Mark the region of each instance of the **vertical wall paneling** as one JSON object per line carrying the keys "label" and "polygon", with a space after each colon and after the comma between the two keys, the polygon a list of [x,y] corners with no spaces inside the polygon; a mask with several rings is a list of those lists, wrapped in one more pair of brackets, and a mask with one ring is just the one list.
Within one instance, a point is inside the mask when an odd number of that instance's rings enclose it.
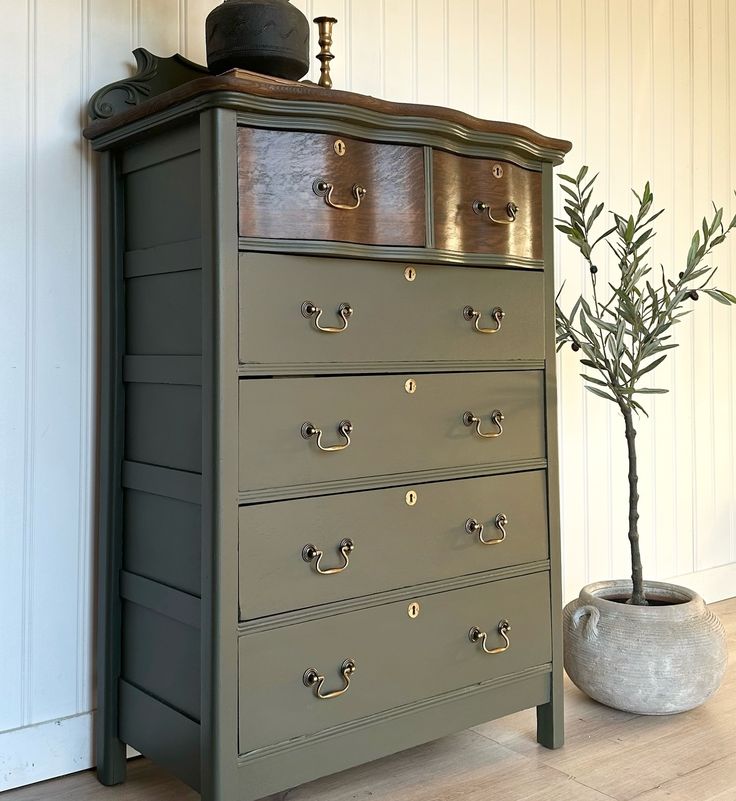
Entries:
{"label": "vertical wall paneling", "polygon": [[[13,78],[0,85],[3,158],[0,168],[1,311],[0,315],[0,643],[0,790],[90,766],[94,703],[92,666],[95,377],[95,315],[97,243],[94,159],[79,133],[85,99],[96,88],[133,70],[130,50],[139,44],[165,56],[178,50],[195,61],[205,61],[204,19],[219,0],[18,0],[6,9],[3,55]],[[583,163],[600,172],[599,192],[617,211],[630,212],[631,190],[651,179],[658,205],[666,208],[650,261],[675,273],[681,269],[692,233],[712,201],[725,206],[728,220],[736,211],[736,159],[732,154],[736,122],[736,3],[732,0],[292,0],[311,19],[311,54],[318,52],[313,16],[336,15],[332,72],[335,86],[397,100],[450,105],[483,117],[509,119],[575,142],[565,172],[575,173]],[[687,582],[710,600],[732,594],[736,581],[736,313],[703,298],[673,335],[681,347],[649,379],[674,390],[647,403],[652,417],[639,421],[642,544],[646,576]],[[565,598],[573,596],[584,582],[628,574],[626,527],[626,455],[619,412],[583,390],[577,358],[568,350],[559,355],[562,522]],[[568,305],[590,281],[586,268],[564,237],[557,234],[556,277]],[[736,241],[718,252],[719,285],[736,292]],[[598,278],[615,277],[616,263],[601,252]],[[317,80],[320,65],[313,59],[308,78]],[[554,199],[559,213],[563,195],[557,188]]]}
{"label": "vertical wall paneling", "polygon": [[532,4],[533,13],[532,48],[534,68],[533,75],[533,92],[531,113],[533,117],[530,121],[531,125],[540,130],[553,132],[558,135],[562,127],[559,115],[559,99],[561,78],[559,65],[560,53],[559,41],[560,31],[560,17],[558,11],[558,0]]}
{"label": "vertical wall paneling", "polygon": [[[606,1],[607,90],[608,96],[606,146],[596,170],[601,169],[601,201],[606,201],[608,207],[621,214],[629,214],[631,207],[633,130],[632,103],[633,82],[631,2]],[[610,528],[607,546],[608,571],[611,576],[626,576],[629,572],[629,549],[626,534],[628,524],[626,498],[628,488],[625,464],[626,448],[623,433],[623,420],[620,413],[610,404],[608,410],[608,423],[609,451],[614,457],[609,470]],[[615,280],[618,270],[615,260],[610,253],[601,253],[601,269],[608,280]],[[600,230],[610,223],[611,217],[600,221]],[[567,584],[567,591],[572,594],[575,588]],[[600,564],[594,572],[600,572]]]}
{"label": "vertical wall paneling", "polygon": [[[76,647],[77,651],[75,675],[77,686],[75,710],[92,708],[94,704],[92,681],[92,639],[94,574],[92,567],[93,563],[92,514],[93,444],[96,433],[96,423],[93,400],[89,388],[93,380],[92,371],[95,337],[80,333],[94,330],[94,310],[96,300],[94,274],[96,236],[94,229],[95,198],[93,192],[90,146],[85,142],[80,142],[78,161],[80,208],[80,267],[79,282],[80,304],[80,327],[79,348],[80,380],[77,388],[80,413],[79,444],[80,463],[77,508],[78,519],[77,552],[78,575],[76,605],[77,626]],[[79,85],[79,101],[82,107],[90,93],[90,30],[91,12],[89,0],[80,2],[80,23],[78,37],[80,60]]]}
{"label": "vertical wall paneling", "polygon": [[[732,445],[734,433],[732,426],[731,404],[732,370],[722,368],[732,354],[730,337],[732,314],[730,309],[719,304],[709,304],[711,329],[706,341],[723,343],[722,356],[711,349],[712,405],[706,413],[713,430],[713,478],[712,493],[714,508],[710,537],[701,543],[701,558],[707,565],[715,559],[720,565],[726,563],[731,559],[730,526],[733,505],[723,504],[720,500],[736,493],[733,475]],[[729,138],[728,25],[727,10],[730,0],[712,0],[710,37],[711,135],[710,149],[711,199],[719,206],[730,206],[729,161],[732,142]],[[723,250],[711,259],[713,267],[718,267],[717,279],[719,284],[732,287],[727,250]]]}
{"label": "vertical wall paneling", "polygon": [[[729,113],[728,142],[733,142],[733,138],[736,134],[736,104],[733,100],[736,89],[736,9],[731,2],[726,8],[728,37],[727,43],[728,61],[727,73],[725,77],[728,90]],[[729,321],[729,341],[730,345],[728,353],[729,363],[732,367],[731,372],[729,403],[731,421],[730,426],[730,479],[731,487],[736,487],[736,467],[734,463],[736,459],[736,366],[736,320],[732,315]],[[729,147],[728,162],[729,190],[728,195],[728,220],[736,213],[736,201],[733,190],[736,186],[736,157]],[[736,561],[736,504],[731,504],[730,521],[731,547],[729,561]],[[731,242],[729,248],[729,287],[736,287],[736,242]]]}
{"label": "vertical wall paneling", "polygon": [[535,53],[533,49],[534,21],[533,0],[508,0],[506,7],[506,55],[507,69],[506,92],[506,117],[526,125],[532,125],[534,92],[533,90]]}
{"label": "vertical wall paneling", "polygon": [[[478,98],[480,87],[492,80],[492,76],[481,73],[478,67],[479,49],[481,45],[478,35],[477,18],[479,7],[479,0],[447,0],[443,10],[446,22],[445,33],[448,56],[446,60],[446,81],[448,85],[448,102],[451,106],[475,115],[478,115]],[[459,48],[456,43],[462,41],[466,44]]]}
{"label": "vertical wall paneling", "polygon": [[[673,184],[676,189],[672,202],[673,238],[669,255],[672,264],[679,264],[688,249],[694,222],[695,206],[692,195],[694,166],[694,132],[696,121],[694,115],[692,11],[692,3],[672,3],[673,39],[672,43],[675,127],[678,133],[675,145],[676,153],[672,166]],[[674,441],[675,453],[671,478],[677,510],[674,529],[677,563],[675,575],[687,574],[695,571],[694,536],[695,512],[694,501],[694,437],[676,436]],[[695,350],[693,346],[692,320],[688,317],[683,324],[677,327],[673,336],[679,347],[673,355],[673,375],[675,419],[678,427],[686,421],[693,421],[694,373]]]}
{"label": "vertical wall paneling", "polygon": [[355,91],[374,96],[383,97],[384,77],[384,52],[382,46],[382,33],[384,29],[385,0],[375,0],[371,4],[351,2],[345,42],[346,49],[343,55],[349,65],[350,82]]}
{"label": "vertical wall paneling", "polygon": [[[586,178],[592,178],[599,171],[596,186],[601,198],[610,197],[610,171],[604,167],[610,139],[610,131],[608,118],[610,106],[608,72],[609,67],[607,26],[608,14],[608,2],[584,4],[583,9],[583,33],[585,133],[585,162],[592,171]],[[585,481],[586,493],[589,497],[585,527],[589,535],[587,559],[587,572],[600,565],[610,573],[609,543],[613,542],[611,526],[619,521],[618,505],[612,506],[611,491],[612,462],[596,458],[602,449],[611,450],[612,416],[618,416],[613,407],[585,391],[584,397],[587,432],[585,439],[587,474]],[[599,249],[596,255],[601,276],[609,276],[609,259],[605,249]],[[620,450],[621,440],[617,419],[612,446]],[[586,292],[590,292],[591,280],[589,270],[584,268],[583,284]],[[605,278],[598,285],[606,288]]]}
{"label": "vertical wall paneling", "polygon": [[[480,117],[491,119],[504,119],[507,78],[506,63],[506,13],[507,7],[506,0],[477,0],[473,18],[477,20],[477,28],[474,32],[476,41],[477,57],[476,69],[477,75],[477,112]],[[463,25],[463,20],[457,20],[453,13],[451,22],[459,32]]]}
{"label": "vertical wall paneling", "polygon": [[3,391],[0,396],[0,547],[2,554],[2,579],[0,583],[0,631],[3,645],[0,651],[0,730],[21,727],[23,720],[22,668],[24,655],[25,566],[28,544],[25,495],[27,454],[26,431],[28,417],[29,371],[28,329],[32,324],[28,317],[29,300],[32,294],[33,259],[30,247],[32,242],[32,195],[29,189],[33,176],[31,83],[34,70],[33,11],[30,3],[18,3],[6,22],[4,52],[9,64],[14,64],[18,80],[0,82],[0,96],[3,108],[14,108],[14,118],[3,117],[0,129],[6,153],[0,165],[3,190],[0,194],[0,240],[3,244],[0,259],[3,289],[0,319],[0,373]]}
{"label": "vertical wall paneling", "polygon": [[417,62],[417,102],[440,104],[447,103],[449,90],[449,77],[446,69],[448,44],[444,23],[446,6],[446,0],[418,0],[416,4],[416,44],[415,51]]}
{"label": "vertical wall paneling", "polygon": [[[632,4],[631,25],[631,73],[632,79],[630,136],[631,158],[630,186],[640,194],[647,180],[654,181],[653,166],[655,134],[653,116],[653,0],[639,0]],[[636,426],[637,430],[638,470],[640,485],[640,544],[643,564],[649,565],[656,564],[659,521],[657,517],[657,483],[654,462],[654,442],[660,418],[665,416],[664,401],[656,397],[644,397],[651,417],[640,419]],[[661,374],[653,378],[649,376],[646,383],[652,387]],[[617,425],[616,440],[621,443],[620,425]],[[635,205],[630,194],[628,203]],[[668,264],[668,273],[673,269]]]}
{"label": "vertical wall paneling", "polygon": [[417,94],[417,39],[416,35],[417,13],[416,7],[418,0],[406,0],[398,3],[391,0],[385,0],[383,7],[384,27],[380,41],[384,54],[384,72],[385,98],[392,100],[414,101]]}
{"label": "vertical wall paneling", "polygon": [[[653,0],[651,11],[651,86],[659,88],[649,105],[651,117],[650,126],[651,161],[650,176],[657,175],[656,196],[656,208],[666,207],[667,212],[658,219],[660,244],[664,248],[663,259],[671,272],[676,272],[672,249],[666,246],[673,241],[673,209],[675,189],[672,167],[675,157],[674,93],[672,47],[673,20],[671,4],[665,0]],[[653,515],[656,522],[656,560],[665,575],[675,575],[677,571],[675,541],[670,532],[674,531],[676,515],[674,483],[666,471],[656,470],[655,461],[661,459],[666,463],[673,464],[675,457],[675,440],[671,435],[676,423],[673,392],[663,396],[655,396],[652,407],[650,460],[653,466],[652,479],[655,485]],[[674,373],[675,358],[669,358],[650,378],[649,386],[673,387],[675,378]],[[655,261],[651,278],[661,281]]]}
{"label": "vertical wall paneling", "polygon": [[[713,328],[713,315],[712,304],[696,308],[690,322],[695,339],[696,358],[694,363],[693,400],[693,419],[686,424],[686,431],[692,432],[692,423],[697,422],[697,435],[694,439],[695,453],[693,482],[695,522],[694,558],[696,571],[704,568],[709,547],[719,550],[715,528],[715,500],[714,429],[711,414],[713,407],[713,364],[711,354],[702,349],[702,343],[710,340]],[[713,177],[711,154],[712,141],[712,49],[710,45],[712,25],[712,0],[700,0],[692,4],[693,68],[693,111],[695,120],[693,148],[694,156],[693,183],[694,217],[689,228],[698,227],[703,214],[708,210],[711,201]]]}
{"label": "vertical wall paneling", "polygon": [[[34,92],[35,114],[36,177],[34,257],[35,281],[32,340],[34,349],[34,396],[31,408],[34,424],[27,441],[33,467],[30,472],[32,540],[30,549],[27,644],[25,724],[74,715],[78,696],[76,678],[79,565],[78,561],[80,478],[83,457],[80,451],[82,420],[79,389],[83,371],[80,359],[82,303],[80,293],[82,262],[80,231],[81,210],[80,169],[77,148],[69,148],[66,137],[79,126],[80,28],[79,4],[38,4],[36,22],[36,79]],[[74,92],[69,92],[70,75]]]}
{"label": "vertical wall paneling", "polygon": [[[197,63],[206,64],[205,35],[205,19],[215,4],[209,0],[180,0],[183,5],[183,14],[184,18],[183,33],[185,37],[185,48],[182,54]],[[294,5],[302,6],[306,4],[294,2]],[[306,8],[301,9],[306,13]]]}
{"label": "vertical wall paneling", "polygon": [[[564,551],[563,587],[565,596],[570,594],[570,588],[583,586],[589,575],[589,540],[587,535],[588,495],[586,434],[586,395],[572,354],[568,349],[562,353],[559,362],[558,380],[560,396],[561,506],[563,519],[562,532]],[[587,160],[585,89],[584,6],[582,0],[560,0],[559,7],[560,20],[564,20],[558,40],[560,57],[560,94],[559,103],[560,131],[575,144],[564,172],[574,174]],[[564,239],[557,255],[558,285],[565,283],[561,300],[569,306],[580,293],[587,276],[582,260]],[[559,210],[562,193],[558,193]]]}
{"label": "vertical wall paneling", "polygon": [[157,0],[153,2],[142,0],[137,0],[137,5],[138,45],[146,47],[154,52],[169,55],[178,51],[180,46],[180,10],[183,4],[178,0]]}

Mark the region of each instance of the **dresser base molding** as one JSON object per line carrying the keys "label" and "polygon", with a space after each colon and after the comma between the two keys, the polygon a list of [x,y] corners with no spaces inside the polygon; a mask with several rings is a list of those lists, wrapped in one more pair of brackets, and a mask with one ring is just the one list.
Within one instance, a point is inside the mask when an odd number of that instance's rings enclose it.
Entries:
{"label": "dresser base molding", "polygon": [[243,755],[238,759],[240,792],[238,801],[253,801],[283,788],[283,778],[286,774],[295,786],[334,772],[379,758],[532,706],[542,708],[550,702],[550,664],[544,664],[487,682],[390,710],[315,734],[265,748]]}

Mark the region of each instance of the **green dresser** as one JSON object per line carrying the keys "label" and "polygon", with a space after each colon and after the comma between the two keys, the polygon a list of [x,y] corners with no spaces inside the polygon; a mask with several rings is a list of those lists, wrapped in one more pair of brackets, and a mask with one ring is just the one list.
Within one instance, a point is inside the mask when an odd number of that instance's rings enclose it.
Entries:
{"label": "green dresser", "polygon": [[402,104],[236,71],[217,77],[178,56],[164,60],[138,50],[139,75],[101,89],[91,100],[87,135],[100,155],[102,239],[99,534],[98,773],[105,785],[125,780],[125,745],[136,748],[199,790],[205,801],[249,801],[521,709],[536,706],[538,742],[553,749],[563,741],[553,270],[552,171],[571,146],[516,125],[483,121],[448,109]]}

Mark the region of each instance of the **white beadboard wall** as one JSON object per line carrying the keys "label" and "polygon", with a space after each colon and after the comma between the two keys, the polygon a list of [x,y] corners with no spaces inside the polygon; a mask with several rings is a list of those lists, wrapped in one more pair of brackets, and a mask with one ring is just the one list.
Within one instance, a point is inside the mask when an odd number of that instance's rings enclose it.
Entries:
{"label": "white beadboard wall", "polygon": [[[94,588],[93,508],[95,371],[94,312],[96,251],[94,161],[80,135],[86,98],[101,85],[129,73],[132,47],[140,45],[165,56],[177,50],[197,61],[204,61],[203,21],[215,2],[200,0],[14,0],[3,5],[0,188],[0,371],[0,790],[91,766],[94,696],[92,663]],[[309,16],[336,15],[334,85],[391,99],[450,105],[483,117],[512,120],[575,142],[567,172],[587,163],[601,172],[600,189],[622,211],[629,207],[628,189],[652,178],[658,202],[667,208],[653,257],[677,271],[695,224],[713,199],[733,215],[736,180],[736,0],[299,0],[296,4]],[[652,418],[640,425],[643,553],[648,577],[680,577],[712,600],[736,594],[736,497],[734,463],[736,420],[736,314],[704,300],[677,335],[682,346],[655,377],[676,390],[651,402]],[[589,580],[626,575],[625,466],[621,419],[605,403],[583,391],[572,352],[560,357],[560,422],[565,597],[571,597]],[[579,260],[560,237],[557,270],[569,302],[586,277]],[[718,254],[722,286],[736,289],[735,245]]]}

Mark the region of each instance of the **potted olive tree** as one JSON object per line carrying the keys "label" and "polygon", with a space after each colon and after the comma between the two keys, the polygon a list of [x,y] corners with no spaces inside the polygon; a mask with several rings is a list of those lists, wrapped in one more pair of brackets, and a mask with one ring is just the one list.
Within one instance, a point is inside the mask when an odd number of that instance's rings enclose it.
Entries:
{"label": "potted olive tree", "polygon": [[[589,269],[590,285],[588,297],[580,296],[567,314],[561,309],[558,296],[556,323],[558,351],[566,345],[580,355],[586,389],[598,397],[616,405],[621,415],[628,457],[628,536],[631,554],[631,580],[611,580],[588,585],[564,610],[565,667],[572,681],[587,694],[608,706],[643,714],[666,714],[688,710],[704,702],[720,686],[727,660],[725,633],[720,622],[698,595],[685,587],[645,580],[640,555],[638,521],[639,483],[637,469],[636,426],[646,411],[647,396],[668,390],[648,385],[652,372],[677,345],[672,339],[673,327],[692,311],[692,304],[703,296],[727,305],[736,304],[736,297],[712,285],[716,269],[705,265],[708,258],[736,227],[736,216],[725,226],[722,209],[716,209],[695,233],[679,276],[667,277],[664,268],[655,272],[647,263],[655,221],[663,211],[653,211],[654,196],[648,183],[636,197],[635,212],[629,216],[612,212],[611,224],[595,236],[593,228],[600,224],[605,204],[593,202],[595,178],[587,179],[588,167],[583,167],[576,177],[560,176],[565,194],[564,216],[556,226],[581,253]],[[610,248],[619,269],[615,281],[601,286],[596,260],[601,248]]]}

